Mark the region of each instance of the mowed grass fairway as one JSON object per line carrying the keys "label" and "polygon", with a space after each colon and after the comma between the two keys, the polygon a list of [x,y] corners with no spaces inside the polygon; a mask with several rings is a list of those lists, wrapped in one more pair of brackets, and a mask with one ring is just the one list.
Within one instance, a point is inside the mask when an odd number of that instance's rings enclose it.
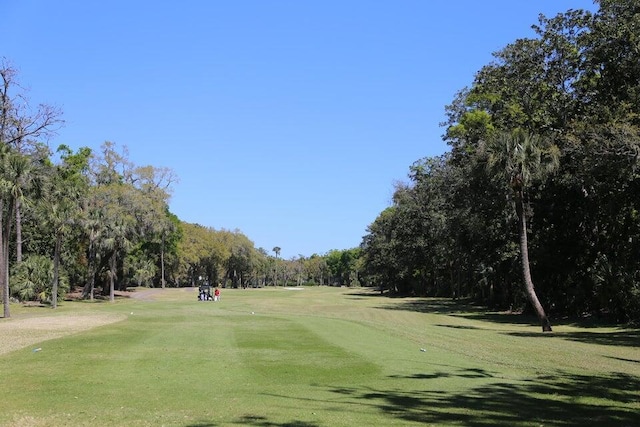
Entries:
{"label": "mowed grass fairway", "polygon": [[[134,293],[147,297],[119,299],[116,303],[63,302],[58,310],[12,306],[12,319],[0,319],[0,346],[8,346],[12,339],[33,338],[28,346],[0,354],[0,426],[363,426],[460,425],[471,426],[640,426],[640,335],[639,330],[584,326],[554,322],[554,334],[542,334],[538,325],[519,316],[485,312],[449,300],[381,297],[368,289],[325,288],[222,290],[222,302],[198,302],[194,289],[138,290]],[[110,323],[38,342],[43,326],[30,330],[23,326],[28,319],[41,319],[45,325],[63,317],[112,319]]]}

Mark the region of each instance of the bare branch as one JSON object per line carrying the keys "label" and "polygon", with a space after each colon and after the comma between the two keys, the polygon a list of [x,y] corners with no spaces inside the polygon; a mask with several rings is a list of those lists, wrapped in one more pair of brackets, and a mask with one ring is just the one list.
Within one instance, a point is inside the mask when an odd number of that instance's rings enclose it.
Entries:
{"label": "bare branch", "polygon": [[[42,138],[47,139],[55,134],[58,129],[63,126],[62,112],[59,108],[45,104],[39,104],[35,110],[31,107],[25,91],[17,82],[17,70],[10,65],[4,58],[0,63],[0,76],[1,80],[0,95],[0,143],[14,146],[22,152],[25,145],[32,145]],[[17,88],[17,92],[14,96],[10,92]]]}

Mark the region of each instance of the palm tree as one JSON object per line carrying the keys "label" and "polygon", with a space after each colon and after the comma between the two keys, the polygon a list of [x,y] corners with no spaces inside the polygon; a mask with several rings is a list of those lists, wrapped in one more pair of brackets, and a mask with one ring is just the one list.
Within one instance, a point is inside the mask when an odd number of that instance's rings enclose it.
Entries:
{"label": "palm tree", "polygon": [[[0,284],[2,282],[4,310],[4,317],[10,317],[9,306],[9,241],[14,220],[16,220],[17,226],[18,244],[20,241],[20,216],[15,216],[19,211],[21,202],[27,200],[24,191],[27,184],[32,178],[32,171],[29,157],[9,147],[5,144],[0,144],[0,177],[0,226],[1,230],[0,235],[0,265]],[[19,258],[17,262],[21,262],[20,247],[19,243],[17,249]]]}
{"label": "palm tree", "polygon": [[513,193],[515,208],[519,223],[520,248],[523,276],[526,294],[535,311],[538,318],[542,325],[543,333],[552,331],[549,320],[537,296],[531,274],[528,251],[526,200],[527,191],[534,180],[543,180],[559,167],[559,151],[556,146],[547,143],[537,136],[518,129],[512,132],[500,133],[488,140],[485,147],[487,156],[487,164],[489,171],[493,177],[500,179],[508,185]]}
{"label": "palm tree", "polygon": [[100,219],[96,225],[93,221],[85,222],[85,230],[90,227],[89,231],[94,232],[93,228],[95,225],[95,232],[94,237],[96,237],[95,248],[106,263],[109,282],[109,302],[115,302],[115,286],[117,278],[119,256],[124,256],[131,247],[133,239],[136,233],[136,213],[134,209],[135,199],[130,185],[117,183],[95,187],[89,195],[89,204],[94,206],[91,213],[91,220]]}
{"label": "palm tree", "polygon": [[277,272],[278,262],[277,262],[281,249],[281,248],[277,246],[273,248],[273,250],[275,254],[275,273],[274,286],[277,286]]}
{"label": "palm tree", "polygon": [[42,206],[47,212],[45,221],[49,224],[52,229],[54,236],[54,271],[52,291],[52,308],[57,308],[59,275],[62,246],[65,238],[75,224],[79,223],[81,189],[73,186],[71,181],[60,181],[59,179],[54,182],[50,193]]}
{"label": "palm tree", "polygon": [[86,234],[87,244],[88,266],[87,281],[83,289],[82,296],[84,299],[88,298],[92,301],[94,300],[95,280],[96,272],[98,268],[97,263],[98,253],[98,243],[101,239],[103,231],[101,225],[102,223],[100,217],[92,217],[89,211],[90,207],[87,210],[86,206],[80,215],[80,224]]}
{"label": "palm tree", "polygon": [[0,142],[0,235],[0,286],[2,293],[4,312],[3,314],[4,318],[10,317],[9,273],[8,262],[8,241],[10,234],[10,222],[12,215],[10,212],[4,213],[9,210],[11,204],[8,199],[10,194],[11,184],[7,172],[9,168],[9,164],[8,160],[11,154],[8,145],[4,144]]}
{"label": "palm tree", "polygon": [[48,190],[45,195],[43,206],[47,213],[44,217],[53,230],[55,240],[54,253],[54,270],[52,292],[52,308],[57,308],[60,263],[63,241],[73,226],[80,223],[81,201],[86,193],[88,183],[82,173],[87,166],[90,150],[82,147],[75,155],[68,147],[63,145],[58,150],[63,161],[61,164],[51,169]]}
{"label": "palm tree", "polygon": [[108,255],[108,271],[107,273],[109,281],[109,302],[115,302],[115,283],[117,279],[117,265],[118,255],[122,252],[124,253],[127,246],[129,246],[129,242],[126,235],[128,231],[126,224],[120,218],[112,218],[112,222],[105,228],[106,232],[105,231],[106,238],[101,241],[101,247]]}

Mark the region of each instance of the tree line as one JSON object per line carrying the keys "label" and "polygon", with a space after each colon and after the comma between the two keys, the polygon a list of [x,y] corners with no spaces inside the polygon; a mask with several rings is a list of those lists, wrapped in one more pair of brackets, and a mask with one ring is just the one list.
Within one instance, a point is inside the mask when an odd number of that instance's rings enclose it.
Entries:
{"label": "tree line", "polygon": [[127,149],[107,141],[96,152],[85,146],[75,151],[62,144],[54,153],[46,142],[64,123],[60,109],[44,104],[33,106],[19,82],[16,69],[5,58],[0,64],[0,291],[2,295],[4,318],[10,317],[10,301],[39,301],[55,306],[70,291],[77,289],[83,299],[99,297],[114,301],[116,291],[126,290],[129,286],[197,286],[205,283],[233,287],[316,284],[342,285],[354,279],[349,273],[360,249],[335,250],[323,255],[301,256],[286,260],[278,258],[280,248],[274,248],[275,256],[260,248],[256,248],[251,240],[238,230],[216,229],[182,221],[168,209],[172,186],[178,180],[171,169],[160,167],[135,165],[128,157]]}
{"label": "tree line", "polygon": [[361,246],[366,282],[388,289],[391,293],[471,298],[499,309],[524,310],[537,314],[544,330],[552,330],[548,317],[596,315],[618,322],[640,321],[640,3],[633,0],[599,0],[597,11],[571,10],[551,18],[540,15],[534,37],[519,39],[493,54],[495,59],[478,71],[470,86],[461,90],[447,107],[444,138],[451,150],[444,155],[418,160],[410,167],[409,181],[396,186],[392,205],[379,214],[369,228]]}

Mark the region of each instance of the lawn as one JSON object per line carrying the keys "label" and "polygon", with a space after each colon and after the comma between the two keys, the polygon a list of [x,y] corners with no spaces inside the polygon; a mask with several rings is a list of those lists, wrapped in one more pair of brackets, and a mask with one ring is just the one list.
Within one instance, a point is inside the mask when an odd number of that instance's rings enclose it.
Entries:
{"label": "lawn", "polygon": [[553,334],[543,334],[535,321],[519,316],[486,312],[473,306],[440,299],[382,297],[366,289],[332,288],[323,287],[298,290],[277,288],[239,290],[223,289],[221,302],[199,302],[193,289],[135,290],[136,298],[122,298],[114,302],[63,302],[58,309],[13,305],[11,319],[0,319],[0,426],[381,426],[444,425],[485,426],[640,426],[640,330],[555,322]]}

